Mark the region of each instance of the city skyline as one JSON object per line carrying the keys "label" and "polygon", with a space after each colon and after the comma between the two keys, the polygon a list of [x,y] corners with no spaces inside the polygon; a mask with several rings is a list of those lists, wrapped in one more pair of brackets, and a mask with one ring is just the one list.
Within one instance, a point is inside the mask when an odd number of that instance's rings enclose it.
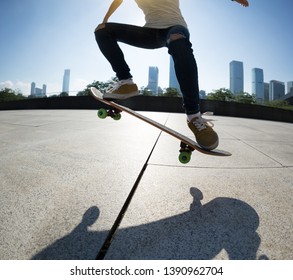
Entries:
{"label": "city skyline", "polygon": [[[283,81],[271,80],[265,83],[264,76],[264,70],[259,68],[251,68],[251,92],[248,93],[255,96],[257,102],[261,103],[264,101],[280,99],[292,91],[293,93],[293,81],[281,82]],[[234,60],[229,63],[230,75],[229,74],[230,85],[229,90],[234,94],[244,92],[243,88],[244,80],[244,63],[241,61],[236,61]],[[159,68],[156,66],[149,66],[147,88],[156,95],[162,90],[159,83]],[[168,87],[177,89],[180,94],[180,87],[175,72],[174,63],[172,58],[170,55],[169,66],[169,85]],[[47,92],[46,91],[47,86],[44,83],[42,89],[36,87],[36,83],[32,81],[31,86],[30,95],[34,95],[40,97],[46,96]],[[65,69],[63,77],[62,92],[69,93],[70,75],[70,69]],[[200,98],[206,98],[206,89],[200,89]],[[287,85],[287,92],[286,89],[286,83]]]}
{"label": "city skyline", "polygon": [[[70,86],[71,93],[83,90],[86,86],[94,81],[107,81],[115,76],[109,64],[100,52],[95,41],[93,33],[95,28],[102,20],[112,0],[99,1],[85,0],[81,2],[76,0],[47,0],[41,1],[27,0],[25,1],[1,1],[0,8],[3,12],[0,21],[0,36],[3,42],[0,46],[0,87],[19,88],[24,94],[29,95],[31,81],[41,84],[46,81],[48,94],[60,92],[62,85],[62,73],[66,68],[71,69]],[[276,1],[251,1],[249,8],[244,8],[232,1],[185,1],[181,0],[180,4],[185,19],[189,27],[193,48],[199,71],[199,86],[207,92],[224,87],[229,88],[229,70],[227,65],[231,60],[245,61],[244,76],[244,91],[251,93],[251,85],[250,78],[252,68],[265,69],[265,77],[266,81],[275,80],[287,82],[293,80],[293,58],[292,54],[293,44],[292,32],[293,20],[291,13],[293,6],[293,1],[287,1],[281,4]],[[135,82],[141,87],[147,84],[148,65],[157,65],[160,70],[160,86],[166,89],[169,85],[169,56],[166,48],[155,50],[148,50],[140,49],[121,44],[124,53]],[[144,18],[134,1],[125,1],[110,19],[110,21],[140,25],[144,25]]]}
{"label": "city skyline", "polygon": [[[251,95],[255,95],[256,100],[258,103],[262,103],[265,101],[282,99],[285,95],[293,92],[293,81],[287,81],[287,92],[286,89],[285,82],[274,80],[270,80],[269,82],[265,82],[264,75],[264,70],[256,67],[251,69],[251,92],[246,92]],[[241,61],[236,61],[234,60],[229,63],[229,73],[230,87],[226,87],[234,94],[245,92],[244,89],[244,63]],[[159,93],[155,90],[159,88],[159,71],[158,67],[154,66],[149,66],[149,82],[147,87],[156,94]],[[169,73],[169,87],[175,88],[180,92],[179,85],[175,73],[174,64],[171,56],[170,58]],[[200,89],[200,98],[206,98],[206,89]],[[156,87],[152,86],[155,82]]]}

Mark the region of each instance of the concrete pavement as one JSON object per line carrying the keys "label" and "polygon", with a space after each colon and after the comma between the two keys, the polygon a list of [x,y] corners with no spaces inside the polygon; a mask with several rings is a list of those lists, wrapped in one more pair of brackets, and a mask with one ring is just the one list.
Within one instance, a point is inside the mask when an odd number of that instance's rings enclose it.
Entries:
{"label": "concrete pavement", "polygon": [[[293,221],[292,217],[293,169],[293,124],[285,123],[215,116],[215,128],[220,137],[220,148],[232,152],[232,157],[213,157],[194,152],[189,164],[183,165],[178,162],[179,143],[176,139],[124,113],[120,121],[98,119],[94,110],[22,110],[16,111],[0,111],[0,191],[0,259],[94,259],[99,252],[107,259],[293,259]],[[185,116],[181,114],[142,112],[147,116],[187,135],[192,136],[185,123]],[[111,239],[109,234],[120,212],[124,218]],[[136,190],[126,210],[125,202],[134,189]]]}

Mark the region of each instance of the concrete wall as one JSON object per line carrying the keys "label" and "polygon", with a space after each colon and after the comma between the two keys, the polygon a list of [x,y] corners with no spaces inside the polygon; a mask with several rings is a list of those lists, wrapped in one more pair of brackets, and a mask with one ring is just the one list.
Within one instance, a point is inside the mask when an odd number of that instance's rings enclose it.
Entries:
{"label": "concrete wall", "polygon": [[[286,110],[269,107],[258,105],[251,105],[239,103],[207,100],[201,100],[201,112],[212,111],[216,115],[236,117],[260,119],[267,120],[287,122],[293,123],[293,111]],[[69,96],[69,97],[43,98],[37,99],[28,99],[24,100],[0,103],[0,110],[40,109],[97,109],[105,106],[90,96],[74,97]],[[184,112],[182,108],[182,102],[181,98],[167,97],[157,97],[140,96],[132,98],[123,101],[119,101],[119,103],[132,109],[140,111],[174,112]]]}

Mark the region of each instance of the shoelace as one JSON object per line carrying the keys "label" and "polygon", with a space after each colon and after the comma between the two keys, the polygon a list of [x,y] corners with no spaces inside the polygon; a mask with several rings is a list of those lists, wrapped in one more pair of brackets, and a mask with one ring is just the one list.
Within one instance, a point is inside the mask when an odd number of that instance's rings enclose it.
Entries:
{"label": "shoelace", "polygon": [[126,81],[122,80],[120,81],[119,81],[109,85],[109,86],[106,90],[107,92],[111,92],[111,93],[116,90],[120,88],[119,87],[125,84],[131,84]]}
{"label": "shoelace", "polygon": [[120,87],[123,83],[120,81],[117,82],[112,84],[110,84],[106,90],[106,92],[112,92]]}
{"label": "shoelace", "polygon": [[211,119],[206,119],[200,116],[200,117],[197,118],[193,123],[197,129],[198,131],[202,131],[202,130],[207,128],[205,127],[212,127],[215,125],[211,122],[215,120]]}

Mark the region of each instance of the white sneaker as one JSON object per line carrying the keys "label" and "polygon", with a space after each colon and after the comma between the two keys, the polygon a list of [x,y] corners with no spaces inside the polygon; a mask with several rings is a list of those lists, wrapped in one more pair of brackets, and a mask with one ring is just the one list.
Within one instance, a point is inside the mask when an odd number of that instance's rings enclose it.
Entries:
{"label": "white sneaker", "polygon": [[126,99],[135,96],[139,94],[139,91],[137,86],[133,81],[132,79],[128,79],[126,80],[122,80],[110,86],[106,91],[103,96],[104,99]]}

